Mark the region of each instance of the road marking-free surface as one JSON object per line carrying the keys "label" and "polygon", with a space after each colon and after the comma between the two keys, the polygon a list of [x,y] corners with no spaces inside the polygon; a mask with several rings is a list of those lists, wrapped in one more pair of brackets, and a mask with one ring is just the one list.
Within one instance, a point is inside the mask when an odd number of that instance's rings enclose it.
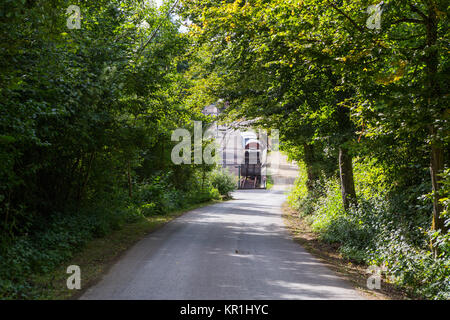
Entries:
{"label": "road marking-free surface", "polygon": [[281,205],[286,199],[285,190],[244,190],[233,193],[234,200],[213,205],[194,210],[176,219],[157,231],[150,234],[129,250],[110,270],[99,283],[86,291],[80,299],[363,299],[356,290],[293,241],[285,227],[281,215]]}

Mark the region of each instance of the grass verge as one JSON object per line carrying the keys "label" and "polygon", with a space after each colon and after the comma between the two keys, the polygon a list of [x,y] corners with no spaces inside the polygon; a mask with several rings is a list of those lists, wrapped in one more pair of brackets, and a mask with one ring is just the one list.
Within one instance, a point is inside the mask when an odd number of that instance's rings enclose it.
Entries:
{"label": "grass verge", "polygon": [[274,184],[273,179],[271,175],[267,175],[266,178],[266,189],[269,190],[273,188]]}
{"label": "grass verge", "polygon": [[[128,249],[151,232],[156,230],[172,220],[191,210],[213,204],[219,202],[217,199],[200,204],[193,205],[184,209],[163,215],[158,215],[147,217],[133,223],[127,224],[122,228],[109,234],[104,237],[95,239],[91,241],[71,259],[60,266],[51,272],[36,276],[32,281],[35,286],[41,289],[41,299],[55,300],[76,299],[82,295],[84,291],[99,281],[101,277],[121,256]],[[66,272],[68,265],[76,265],[80,267],[81,271],[81,290],[69,290],[66,285],[66,281],[69,276]]]}
{"label": "grass verge", "polygon": [[367,299],[384,300],[405,300],[410,298],[406,293],[400,290],[393,285],[382,280],[381,289],[377,290],[371,290],[367,289],[367,279],[369,275],[366,272],[367,266],[354,263],[346,259],[338,252],[339,244],[330,244],[320,240],[318,234],[312,231],[310,224],[286,203],[283,206],[283,218],[286,226],[296,242],[298,243],[310,253],[321,260],[329,268],[335,272],[341,277],[351,283],[360,294]]}

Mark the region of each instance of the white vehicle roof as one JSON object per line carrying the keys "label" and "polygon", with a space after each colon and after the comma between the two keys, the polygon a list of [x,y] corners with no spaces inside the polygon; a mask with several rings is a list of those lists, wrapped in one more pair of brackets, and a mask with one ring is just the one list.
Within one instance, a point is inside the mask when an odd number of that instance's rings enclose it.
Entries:
{"label": "white vehicle roof", "polygon": [[247,138],[256,139],[257,137],[255,133],[253,132],[241,132],[241,136],[245,138]]}
{"label": "white vehicle roof", "polygon": [[260,145],[261,144],[259,140],[254,139],[250,139],[246,142],[246,146],[247,145],[251,143],[258,143]]}

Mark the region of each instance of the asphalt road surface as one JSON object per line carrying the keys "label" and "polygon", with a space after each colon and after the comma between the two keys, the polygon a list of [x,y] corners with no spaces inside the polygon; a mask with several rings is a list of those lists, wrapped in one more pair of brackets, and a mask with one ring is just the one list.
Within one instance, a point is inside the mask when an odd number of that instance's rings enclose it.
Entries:
{"label": "asphalt road surface", "polygon": [[284,188],[276,188],[272,190],[246,190],[235,192],[233,200],[193,210],[167,224],[157,231],[150,234],[129,250],[110,270],[99,283],[85,292],[81,299],[363,299],[352,287],[308,253],[298,244],[294,242],[285,227],[281,215],[281,206],[286,198]]}

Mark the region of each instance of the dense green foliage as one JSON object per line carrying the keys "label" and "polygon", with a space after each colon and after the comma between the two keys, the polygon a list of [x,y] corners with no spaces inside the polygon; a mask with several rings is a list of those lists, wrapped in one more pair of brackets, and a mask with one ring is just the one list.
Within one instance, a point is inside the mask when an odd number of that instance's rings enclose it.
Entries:
{"label": "dense green foliage", "polygon": [[[419,196],[424,193],[427,186],[421,186],[422,190],[411,190],[407,193],[398,193],[387,181],[382,168],[371,163],[358,159],[355,164],[355,182],[359,187],[357,191],[359,204],[347,211],[343,208],[340,191],[339,181],[333,178],[316,186],[316,191],[321,193],[312,199],[304,186],[307,179],[304,167],[289,198],[289,204],[298,211],[300,215],[310,223],[314,231],[319,233],[321,239],[327,242],[340,244],[339,250],[343,256],[352,261],[369,265],[386,266],[388,279],[392,282],[410,289],[414,293],[427,298],[449,299],[450,290],[450,249],[449,235],[434,235],[429,232],[429,213],[432,207],[430,199]],[[438,237],[437,243],[443,254],[435,258],[429,248],[431,237]],[[416,195],[420,199],[413,199]]]}
{"label": "dense green foliage", "polygon": [[216,171],[212,173],[211,180],[211,184],[218,190],[220,194],[226,197],[230,197],[230,192],[236,189],[237,185],[237,179],[235,176],[231,174],[227,171],[222,169],[223,170],[216,170]]}
{"label": "dense green foliage", "polygon": [[200,179],[192,179],[191,184],[192,190],[182,191],[173,187],[168,180],[158,176],[151,182],[137,186],[136,196],[130,199],[126,191],[120,188],[113,192],[105,195],[95,203],[78,210],[52,214],[50,218],[40,221],[42,223],[34,225],[32,233],[16,238],[13,244],[3,250],[0,262],[0,299],[21,299],[42,298],[42,288],[34,285],[33,280],[35,275],[48,272],[52,270],[69,259],[90,240],[98,237],[102,237],[128,223],[136,222],[148,216],[164,214],[178,210],[213,199],[220,199],[218,190],[211,187],[212,181],[208,181],[208,185],[201,189]]}
{"label": "dense green foliage", "polygon": [[[190,41],[179,29],[180,24],[169,13],[174,3],[166,3],[159,10],[143,1],[67,1],[63,0],[27,1],[4,0],[0,5],[0,190],[0,298],[30,298],[38,296],[29,278],[34,273],[47,272],[72,256],[75,251],[92,238],[102,236],[127,223],[148,215],[161,214],[184,208],[192,204],[219,198],[219,192],[210,182],[209,173],[214,166],[198,165],[175,165],[171,160],[171,149],[177,142],[171,141],[171,133],[177,128],[185,128],[193,132],[192,120],[208,121],[202,114],[188,107],[189,89],[192,85],[185,71],[190,67],[184,57]],[[80,29],[69,29],[66,24],[69,15],[65,12],[69,5],[79,5],[82,18]]]}
{"label": "dense green foliage", "polygon": [[[448,250],[448,180],[449,150],[448,93],[449,83],[448,34],[448,3],[439,0],[421,1],[387,1],[273,0],[235,0],[223,1],[210,0],[206,1],[185,1],[185,14],[193,23],[191,33],[197,44],[195,53],[202,58],[205,78],[202,87],[204,92],[228,102],[227,114],[229,119],[249,118],[258,120],[258,125],[280,130],[281,147],[293,159],[304,164],[304,177],[297,185],[290,202],[304,214],[309,214],[314,228],[325,240],[340,243],[342,252],[352,259],[370,264],[386,265],[391,273],[405,275],[400,283],[414,288],[428,298],[447,298],[449,290],[448,266],[450,257]],[[377,5],[381,13],[380,28],[370,28],[366,23],[375,17],[367,10],[370,5]]]}
{"label": "dense green foliage", "polygon": [[[168,1],[158,10],[143,0],[70,1],[66,0],[5,0],[0,3],[0,225],[0,298],[26,298],[38,296],[30,279],[31,274],[48,271],[67,259],[89,239],[104,235],[126,223],[146,216],[161,214],[229,194],[236,182],[210,164],[175,165],[171,160],[171,133],[178,127],[194,132],[192,120],[211,122],[199,112],[204,106],[218,101],[223,103],[227,120],[256,119],[256,126],[279,130],[282,149],[293,159],[304,165],[302,176],[289,200],[301,213],[308,215],[314,229],[327,241],[340,243],[342,254],[356,261],[386,266],[398,283],[410,287],[427,298],[449,298],[449,201],[450,195],[448,98],[449,80],[448,2],[441,0],[387,0],[377,4],[382,11],[380,28],[370,29],[366,24],[371,15],[366,8],[377,3],[371,0],[200,0]],[[70,5],[79,5],[82,17],[81,29],[68,29],[66,8]],[[189,33],[179,32],[180,23],[171,13],[176,2],[178,14],[192,22]]]}

